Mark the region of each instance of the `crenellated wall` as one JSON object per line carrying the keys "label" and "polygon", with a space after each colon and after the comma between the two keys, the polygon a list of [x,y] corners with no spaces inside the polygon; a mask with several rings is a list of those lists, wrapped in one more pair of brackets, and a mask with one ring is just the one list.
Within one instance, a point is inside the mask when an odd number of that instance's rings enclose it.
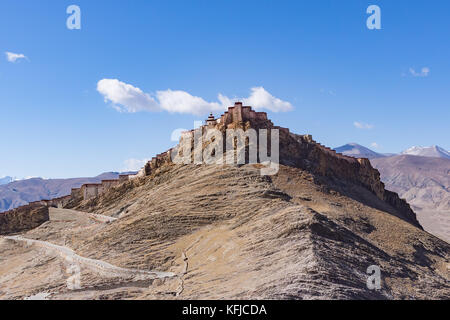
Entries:
{"label": "crenellated wall", "polygon": [[228,110],[218,119],[216,123],[222,127],[229,128],[235,127],[235,125],[240,123],[249,121],[255,123],[265,123],[267,122],[273,125],[270,120],[268,120],[266,112],[257,112],[252,110],[250,106],[243,106],[241,102],[236,102],[234,106],[228,108]]}
{"label": "crenellated wall", "polygon": [[[134,175],[130,174],[124,174],[119,176],[119,179],[114,179],[102,180],[101,183],[95,184],[85,184],[78,188],[72,188],[70,195],[54,198],[49,200],[45,199],[31,202],[24,206],[2,213],[3,214],[13,214],[7,217],[14,217],[18,216],[18,211],[22,217],[28,211],[32,213],[35,208],[40,207],[45,207],[47,208],[52,207],[59,208],[72,207],[82,201],[91,199],[120,184],[129,180]],[[3,220],[0,220],[0,223],[5,222],[5,216],[3,216]]]}
{"label": "crenellated wall", "polygon": [[118,179],[113,179],[103,180],[99,183],[86,184],[82,185],[80,189],[72,189],[72,196],[79,196],[79,193],[81,193],[81,197],[85,200],[91,199],[96,197],[113,187],[114,187],[130,179],[134,175],[120,175]]}
{"label": "crenellated wall", "polygon": [[98,196],[99,194],[99,188],[101,188],[101,184],[85,184],[81,186],[81,192],[84,200],[87,200]]}

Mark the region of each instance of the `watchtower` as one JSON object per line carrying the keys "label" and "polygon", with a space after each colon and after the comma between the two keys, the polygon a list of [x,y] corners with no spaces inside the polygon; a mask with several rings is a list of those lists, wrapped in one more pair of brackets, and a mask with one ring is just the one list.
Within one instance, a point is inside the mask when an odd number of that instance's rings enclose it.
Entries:
{"label": "watchtower", "polygon": [[206,121],[206,125],[209,126],[215,126],[217,122],[212,113],[210,113],[210,114]]}

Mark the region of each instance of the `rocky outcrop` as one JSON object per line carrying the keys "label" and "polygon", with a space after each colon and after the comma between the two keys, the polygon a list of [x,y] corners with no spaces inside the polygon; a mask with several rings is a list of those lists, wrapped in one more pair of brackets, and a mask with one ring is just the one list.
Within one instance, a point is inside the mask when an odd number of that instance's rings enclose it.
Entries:
{"label": "rocky outcrop", "polygon": [[362,186],[372,192],[379,198],[394,208],[397,212],[399,217],[417,227],[422,228],[416,217],[416,215],[407,202],[399,197],[397,193],[386,190],[384,184],[381,180],[379,171],[373,167],[368,159],[364,158],[355,158],[343,155],[321,145],[314,141],[311,136],[304,136],[293,134],[288,136],[280,134],[280,163],[301,168],[309,171],[316,175],[333,179],[338,182],[348,182]]}
{"label": "rocky outcrop", "polygon": [[29,204],[12,210],[5,213],[0,213],[0,234],[4,235],[14,233],[21,232],[33,229],[37,227],[43,223],[49,220],[49,209],[47,205],[43,204]]}

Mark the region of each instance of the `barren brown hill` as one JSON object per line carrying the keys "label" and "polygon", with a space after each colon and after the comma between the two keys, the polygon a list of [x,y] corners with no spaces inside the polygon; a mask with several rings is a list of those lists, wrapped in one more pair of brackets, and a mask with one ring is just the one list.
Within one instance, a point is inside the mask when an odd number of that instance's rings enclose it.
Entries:
{"label": "barren brown hill", "polygon": [[[386,212],[393,210],[370,192],[358,186],[351,187],[352,198],[342,194],[331,185],[318,184],[310,173],[297,168],[283,166],[276,177],[261,177],[258,170],[250,165],[240,167],[187,165],[183,166],[169,166],[151,176],[129,182],[83,205],[79,209],[119,218],[107,224],[93,220],[84,213],[59,213],[63,218],[54,215],[49,222],[21,236],[27,239],[36,239],[71,248],[80,256],[109,263],[126,269],[155,270],[162,272],[173,272],[176,276],[162,279],[139,281],[120,276],[97,272],[81,265],[81,289],[69,290],[66,284],[68,276],[66,262],[55,253],[6,239],[1,242],[0,281],[2,285],[0,298],[21,298],[47,292],[52,299],[92,298],[125,299],[207,299],[211,298],[350,299],[444,299],[450,296],[449,277],[449,244]],[[379,265],[382,272],[382,290],[369,290],[366,286],[367,277],[366,270],[369,265]],[[84,216],[85,222],[77,221],[77,215]],[[368,200],[372,206],[365,205]]]}

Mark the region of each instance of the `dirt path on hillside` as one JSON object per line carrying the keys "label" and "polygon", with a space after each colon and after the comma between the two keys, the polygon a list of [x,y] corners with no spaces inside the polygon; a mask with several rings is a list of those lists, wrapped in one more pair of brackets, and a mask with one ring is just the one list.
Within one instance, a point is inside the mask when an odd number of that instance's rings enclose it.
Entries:
{"label": "dirt path on hillside", "polygon": [[68,209],[54,208],[50,208],[49,215],[50,221],[67,222],[72,221],[76,221],[88,218],[92,221],[102,223],[110,223],[117,220],[117,218],[112,217],[104,215],[84,212]]}
{"label": "dirt path on hillside", "polygon": [[115,266],[104,261],[87,258],[78,255],[71,249],[67,247],[54,244],[47,241],[28,239],[21,236],[5,236],[4,239],[19,242],[25,242],[28,246],[33,245],[45,249],[51,253],[56,253],[66,260],[66,261],[79,267],[85,267],[92,271],[97,272],[101,275],[106,276],[132,277],[136,280],[143,280],[167,278],[177,276],[173,273],[169,272],[149,271],[133,269],[128,269]]}
{"label": "dirt path on hillside", "polygon": [[[49,215],[49,221],[37,228],[21,234],[0,237],[0,245],[2,242],[5,256],[15,253],[24,257],[21,261],[27,261],[27,263],[20,263],[14,260],[0,258],[0,283],[9,290],[10,298],[45,299],[52,299],[56,297],[61,297],[65,299],[79,298],[86,299],[95,298],[105,293],[126,297],[131,290],[133,296],[146,291],[156,280],[163,284],[168,280],[177,278],[177,274],[170,272],[164,272],[148,270],[144,268],[123,268],[105,261],[103,257],[90,258],[77,254],[72,247],[72,239],[83,234],[94,234],[118,218],[66,209],[50,208]],[[8,270],[12,274],[24,279],[20,286],[26,294],[21,297],[16,294],[17,281],[5,276],[4,270]],[[39,268],[40,265],[52,263],[54,272],[48,273],[44,270],[35,273],[29,272],[30,268]],[[27,287],[32,279],[37,281],[37,285]],[[52,278],[51,285],[46,285],[47,280]],[[0,297],[2,292],[0,287]]]}

